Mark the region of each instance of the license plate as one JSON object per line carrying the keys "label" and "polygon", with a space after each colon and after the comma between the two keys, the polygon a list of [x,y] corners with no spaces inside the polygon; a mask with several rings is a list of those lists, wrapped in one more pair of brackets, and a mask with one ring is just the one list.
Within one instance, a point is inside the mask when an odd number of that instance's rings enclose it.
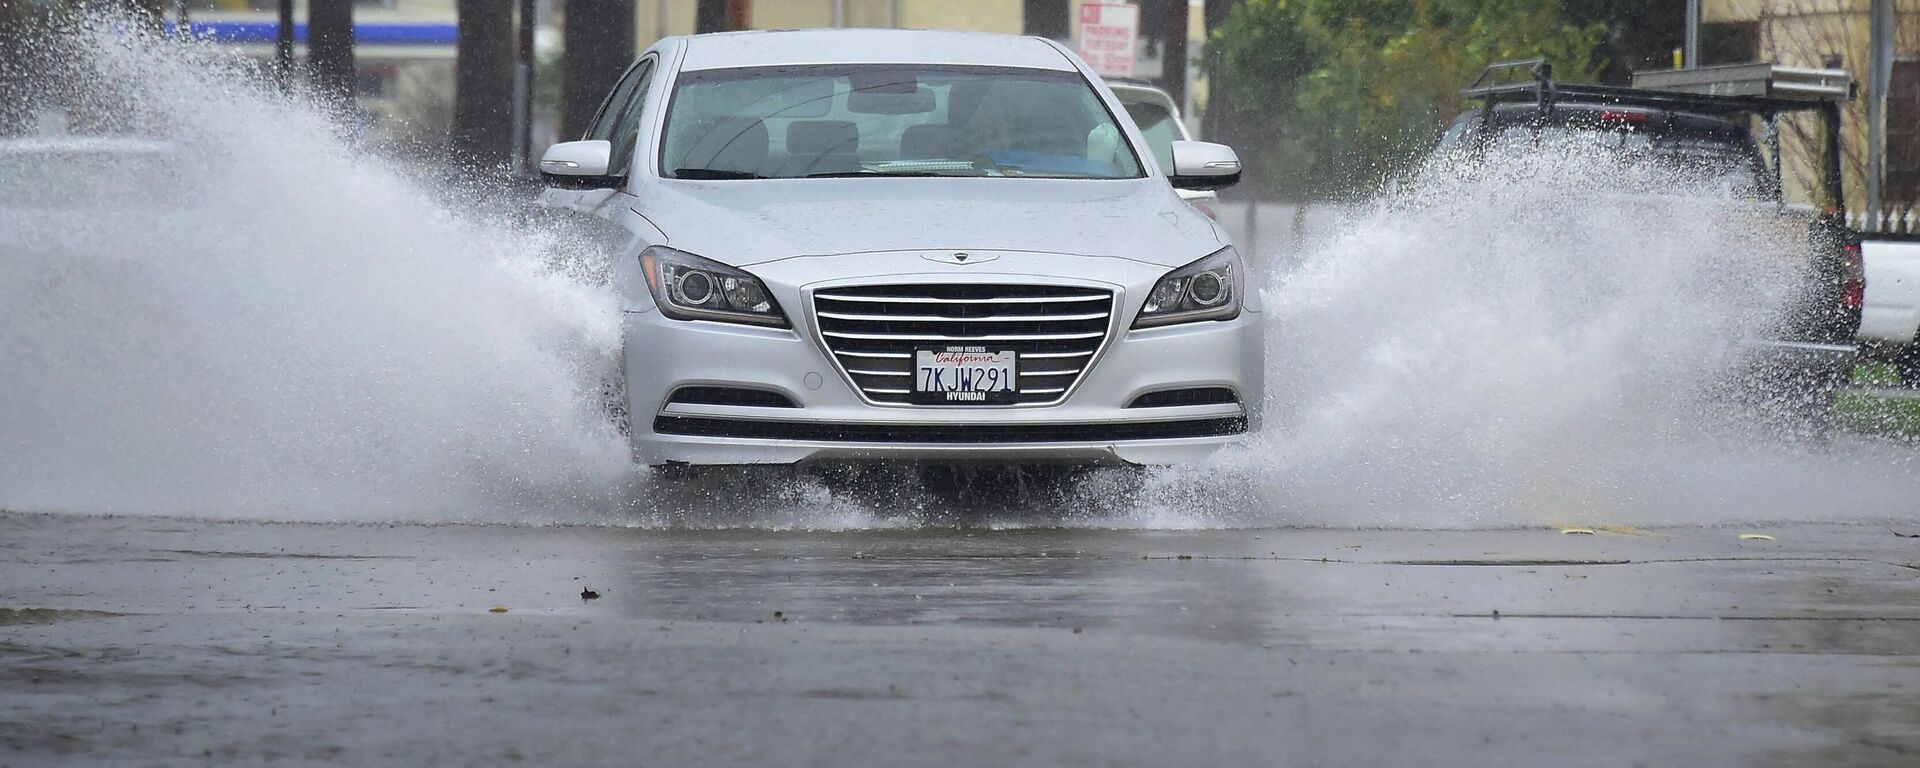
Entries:
{"label": "license plate", "polygon": [[912,401],[924,404],[992,404],[1013,402],[1016,391],[1017,369],[1016,353],[1012,351],[989,351],[983,347],[949,347],[942,349],[916,350]]}

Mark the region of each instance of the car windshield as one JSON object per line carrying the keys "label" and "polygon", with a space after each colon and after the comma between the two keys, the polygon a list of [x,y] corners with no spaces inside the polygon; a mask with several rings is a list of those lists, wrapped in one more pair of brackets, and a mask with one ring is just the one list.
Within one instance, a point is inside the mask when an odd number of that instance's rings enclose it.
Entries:
{"label": "car windshield", "polygon": [[1148,101],[1131,101],[1124,94],[1121,98],[1124,107],[1139,128],[1149,149],[1164,172],[1172,173],[1172,150],[1173,142],[1183,139],[1178,120],[1165,105]]}
{"label": "car windshield", "polygon": [[661,173],[668,178],[695,179],[809,178],[863,176],[991,176],[1096,179],[1139,178],[1142,174],[1139,159],[1090,84],[1078,73],[1014,68],[861,65],[723,69],[682,73],[677,79],[661,146]]}

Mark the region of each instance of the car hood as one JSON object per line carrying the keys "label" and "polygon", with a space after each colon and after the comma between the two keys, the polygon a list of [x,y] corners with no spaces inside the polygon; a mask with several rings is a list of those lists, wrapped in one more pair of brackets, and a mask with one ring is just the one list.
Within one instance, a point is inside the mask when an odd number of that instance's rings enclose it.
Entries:
{"label": "car hood", "polygon": [[896,178],[733,181],[664,181],[642,190],[634,209],[665,233],[669,246],[739,267],[793,257],[886,251],[967,250],[1027,251],[1125,258],[1170,267],[1192,262],[1229,242],[1213,222],[1184,203],[1163,180],[1079,180],[982,178]]}

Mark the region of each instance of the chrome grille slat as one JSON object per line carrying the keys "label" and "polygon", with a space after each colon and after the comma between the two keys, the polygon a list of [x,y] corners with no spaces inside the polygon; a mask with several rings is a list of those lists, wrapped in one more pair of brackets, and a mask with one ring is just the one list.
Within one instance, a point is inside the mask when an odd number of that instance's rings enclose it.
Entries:
{"label": "chrome grille slat", "polygon": [[897,353],[891,352],[875,352],[855,351],[837,350],[835,354],[846,356],[864,358],[899,359],[911,359],[913,354],[904,352]]}
{"label": "chrome grille slat", "polygon": [[975,299],[903,296],[853,296],[821,293],[815,295],[815,300],[878,303],[923,304],[1019,304],[1092,302],[1109,300],[1107,296],[1041,296],[1007,297],[989,300]]}
{"label": "chrome grille slat", "polygon": [[850,314],[835,312],[817,312],[818,317],[836,320],[898,323],[907,322],[959,323],[972,322],[1068,322],[1101,319],[1108,318],[1107,312],[1069,315],[1005,315],[974,317],[954,317],[901,315],[903,316]]}
{"label": "chrome grille slat", "polygon": [[821,337],[840,369],[869,402],[907,406],[912,400],[911,386],[901,389],[902,378],[912,378],[914,350],[977,344],[1018,353],[1021,387],[1014,404],[1037,405],[1058,402],[1079,381],[1113,329],[1116,298],[1113,291],[1091,287],[961,283],[847,286],[825,289],[810,296],[814,320]]}
{"label": "chrome grille slat", "polygon": [[1021,356],[1025,358],[1048,359],[1056,359],[1080,357],[1089,357],[1095,352],[1092,350],[1085,351],[1065,352],[1040,352]]}
{"label": "chrome grille slat", "polygon": [[1106,332],[1098,332],[1067,334],[1008,334],[969,336],[922,334],[853,333],[830,331],[822,331],[827,337],[860,340],[915,341],[950,343],[1024,341],[1066,341],[1104,338]]}

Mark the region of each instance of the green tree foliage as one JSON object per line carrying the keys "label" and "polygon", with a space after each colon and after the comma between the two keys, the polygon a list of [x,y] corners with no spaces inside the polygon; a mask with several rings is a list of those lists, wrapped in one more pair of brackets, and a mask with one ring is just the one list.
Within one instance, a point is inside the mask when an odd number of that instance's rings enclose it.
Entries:
{"label": "green tree foliage", "polygon": [[1218,49],[1224,97],[1234,100],[1239,119],[1252,123],[1237,133],[1259,138],[1244,150],[1256,159],[1257,180],[1268,192],[1288,196],[1329,196],[1365,190],[1421,153],[1462,107],[1458,89],[1488,62],[1542,56],[1555,63],[1557,77],[1587,79],[1599,70],[1608,32],[1603,24],[1574,22],[1567,11],[1568,0],[1242,0],[1208,43]]}

